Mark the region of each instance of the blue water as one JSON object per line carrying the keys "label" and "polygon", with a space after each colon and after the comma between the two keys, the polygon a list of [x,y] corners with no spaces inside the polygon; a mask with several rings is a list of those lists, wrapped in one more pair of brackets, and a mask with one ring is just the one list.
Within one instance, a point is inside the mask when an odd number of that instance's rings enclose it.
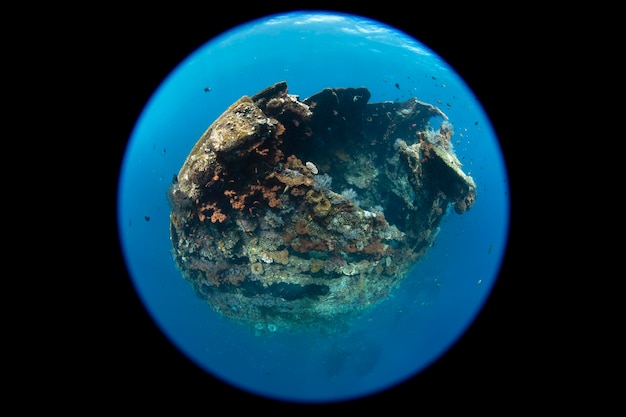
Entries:
{"label": "blue water", "polygon": [[[250,22],[207,42],[182,62],[159,86],[141,113],[130,138],[120,174],[118,212],[119,234],[130,276],[144,306],[171,343],[205,371],[238,389],[276,400],[296,402],[333,402],[363,397],[387,389],[419,373],[448,350],[466,330],[485,303],[496,280],[506,247],[510,212],[507,172],[498,141],[489,119],[469,87],[438,55],[407,35],[378,22],[347,15],[294,13]],[[305,98],[327,87],[367,87],[372,95],[370,102],[405,100],[413,97],[441,108],[455,127],[452,141],[456,154],[477,185],[476,204],[462,216],[451,212],[444,218],[436,243],[391,298],[352,323],[338,324],[339,331],[300,333],[257,333],[239,324],[223,319],[195,295],[190,284],[182,278],[170,255],[168,187],[198,138],[227,107],[243,95],[253,95],[276,82],[287,81],[290,93]]]}

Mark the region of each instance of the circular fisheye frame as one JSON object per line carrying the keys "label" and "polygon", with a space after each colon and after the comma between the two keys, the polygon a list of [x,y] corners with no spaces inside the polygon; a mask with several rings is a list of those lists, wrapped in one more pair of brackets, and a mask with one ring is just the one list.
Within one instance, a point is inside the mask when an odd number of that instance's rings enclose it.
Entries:
{"label": "circular fisheye frame", "polygon": [[471,89],[441,57],[414,38],[383,23],[350,14],[295,12],[269,16],[234,28],[207,42],[179,64],[155,91],[137,121],[126,149],[119,179],[118,228],[127,268],[144,307],[170,342],[201,369],[236,389],[274,400],[303,403],[335,402],[362,398],[391,388],[420,373],[445,353],[467,329],[485,303],[498,276],[507,243],[510,212],[507,173],[499,144],[489,119]]}

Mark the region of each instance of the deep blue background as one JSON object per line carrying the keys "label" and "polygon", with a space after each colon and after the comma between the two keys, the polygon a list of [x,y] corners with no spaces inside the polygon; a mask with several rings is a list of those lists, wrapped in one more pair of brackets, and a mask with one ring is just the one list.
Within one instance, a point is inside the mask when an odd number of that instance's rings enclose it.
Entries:
{"label": "deep blue background", "polygon": [[[418,50],[404,47],[412,41],[400,35],[390,36],[388,26],[371,26],[372,22],[348,23],[344,20],[318,23],[274,25],[267,29],[255,29],[256,37],[220,37],[185,60],[160,87],[147,105],[133,131],[125,159],[120,184],[119,231],[133,283],[151,316],[171,341],[203,369],[239,387],[274,397],[301,400],[345,399],[377,391],[408,378],[436,359],[459,337],[481,307],[493,286],[505,249],[509,210],[507,177],[494,131],[475,96],[446,64],[426,48],[413,41]],[[227,106],[243,95],[251,95],[281,79],[287,81],[291,92],[304,98],[326,87],[368,86],[372,94],[371,101],[418,99],[440,106],[455,126],[455,152],[478,184],[477,204],[462,217],[452,213],[442,225],[442,232],[428,256],[387,303],[348,331],[328,336],[313,334],[305,337],[284,335],[257,336],[252,332],[221,320],[198,298],[176,270],[169,255],[167,187],[198,137]]]}

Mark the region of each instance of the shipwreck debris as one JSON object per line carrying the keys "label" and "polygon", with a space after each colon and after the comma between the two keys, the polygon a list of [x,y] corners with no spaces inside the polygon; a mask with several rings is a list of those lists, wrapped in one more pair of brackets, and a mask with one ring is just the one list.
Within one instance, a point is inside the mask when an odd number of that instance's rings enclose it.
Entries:
{"label": "shipwreck debris", "polygon": [[[295,329],[327,323],[340,315],[357,313],[386,299],[434,243],[443,217],[451,207],[459,215],[473,207],[477,188],[472,178],[465,174],[449,143],[454,129],[441,109],[413,98],[403,102],[369,103],[370,93],[367,88],[328,88],[303,100],[289,93],[286,82],[279,82],[252,96],[243,96],[222,113],[196,142],[167,192],[171,208],[170,231],[173,257],[184,278],[190,282],[199,297],[224,316],[261,329]],[[442,122],[436,130],[429,123],[436,117]]]}

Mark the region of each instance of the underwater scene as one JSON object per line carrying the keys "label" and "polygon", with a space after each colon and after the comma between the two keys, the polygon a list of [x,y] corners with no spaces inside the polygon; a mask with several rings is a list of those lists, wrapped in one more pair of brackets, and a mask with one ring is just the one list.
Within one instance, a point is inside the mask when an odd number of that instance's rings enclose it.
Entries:
{"label": "underwater scene", "polygon": [[443,355],[468,328],[485,303],[498,276],[507,243],[510,209],[507,173],[499,143],[489,119],[471,89],[445,61],[415,39],[383,23],[348,14],[293,12],[251,21],[210,40],[181,62],[155,91],[142,112],[129,139],[120,174],[118,196],[118,229],[127,268],[141,302],[167,339],[202,370],[239,390],[273,400],[300,403],[322,403],[357,399],[389,389],[419,373]]}

